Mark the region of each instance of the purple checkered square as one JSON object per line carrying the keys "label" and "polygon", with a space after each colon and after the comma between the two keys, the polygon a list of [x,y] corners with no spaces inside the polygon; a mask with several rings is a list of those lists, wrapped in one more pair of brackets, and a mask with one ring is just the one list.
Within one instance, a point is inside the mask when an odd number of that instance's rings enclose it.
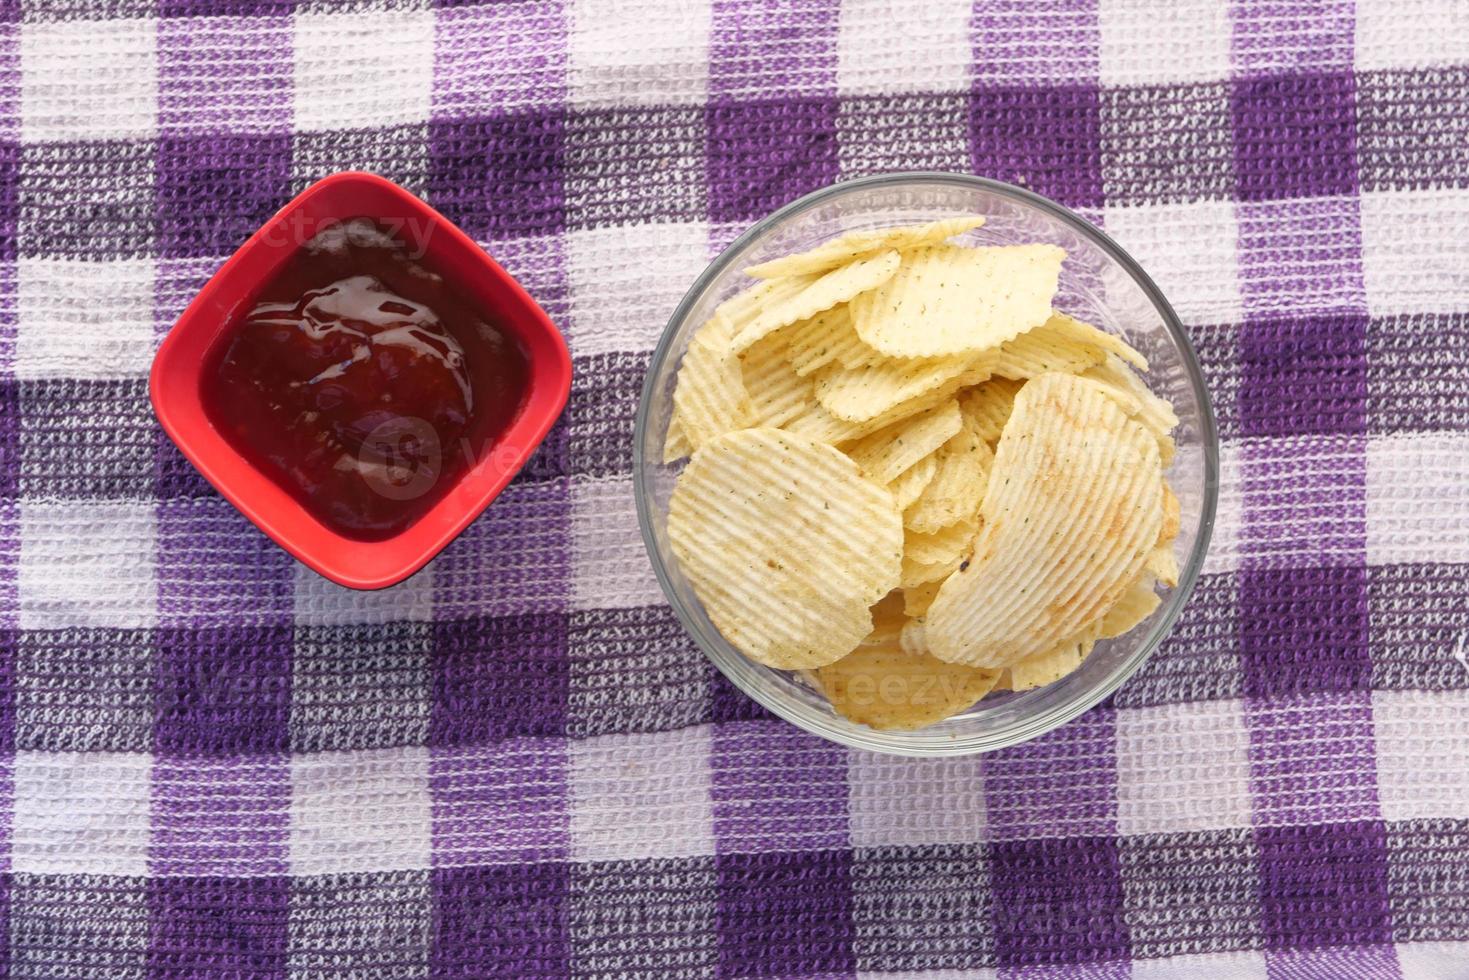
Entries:
{"label": "purple checkered square", "polygon": [[717,860],[719,879],[719,975],[723,977],[850,977],[855,966],[851,884],[852,854],[844,849],[797,849],[757,854],[721,854]]}
{"label": "purple checkered square", "polygon": [[20,507],[18,501],[9,496],[0,498],[0,628],[13,629],[19,626],[19,567],[21,547],[21,534]]}
{"label": "purple checkered square", "polygon": [[1101,148],[1101,108],[1099,90],[1095,85],[1069,84],[1043,88],[1015,88],[979,86],[971,93],[970,114],[971,166],[975,174],[1014,183],[1074,207],[1100,207],[1103,203]]}
{"label": "purple checkered square", "polygon": [[435,611],[440,619],[555,613],[567,608],[570,577],[570,506],[567,483],[563,478],[537,482],[524,477],[512,483],[474,523],[439,555],[433,563]]}
{"label": "purple checkered square", "polygon": [[988,754],[982,759],[988,827],[993,838],[1000,839],[1036,834],[1052,836],[1101,835],[1115,832],[1117,813],[1116,724],[1115,712],[1098,707],[1063,727],[1022,744]]}
{"label": "purple checkered square", "polygon": [[1261,2],[1239,2],[1230,4],[1233,24],[1232,60],[1236,71],[1244,76],[1280,73],[1304,74],[1327,71],[1350,71],[1353,66],[1354,44],[1354,3],[1350,0],[1265,0]]}
{"label": "purple checkered square", "polygon": [[1318,980],[1322,978],[1350,977],[1354,976],[1392,978],[1403,976],[1409,980],[1418,974],[1404,973],[1393,945],[1379,945],[1356,945],[1345,948],[1321,949],[1295,949],[1270,952],[1266,957],[1269,980]]}
{"label": "purple checkered square", "polygon": [[289,883],[284,877],[158,877],[149,879],[147,885],[151,927],[147,960],[148,976],[193,977],[285,977]]}
{"label": "purple checkered square", "polygon": [[566,976],[570,957],[567,914],[569,867],[560,862],[515,864],[486,867],[441,868],[433,871],[432,884],[435,911],[433,944],[428,975],[445,980],[479,980]]}
{"label": "purple checkered square", "polygon": [[1250,697],[1264,698],[1315,693],[1367,692],[1373,671],[1368,649],[1370,627],[1366,569],[1355,565],[1336,565],[1311,568],[1251,569],[1239,573],[1239,644],[1244,672],[1244,692]]}
{"label": "purple checkered square", "polygon": [[153,767],[150,872],[160,875],[270,875],[286,873],[291,795],[289,763],[282,757],[257,756],[225,759],[159,757]]}
{"label": "purple checkered square", "polygon": [[512,738],[489,745],[435,750],[430,761],[430,788],[433,804],[434,863],[437,868],[485,862],[494,864],[562,860],[570,854],[570,831],[566,745],[558,739]]}
{"label": "purple checkered square", "polygon": [[467,118],[503,113],[507,108],[541,104],[565,96],[567,64],[566,45],[569,18],[562,2],[539,3],[514,2],[456,7],[440,10],[435,20],[435,58],[433,112],[436,119]]}
{"label": "purple checkered square", "polygon": [[848,843],[846,750],[780,722],[752,721],[718,725],[711,751],[711,791],[717,849],[721,854],[754,851],[782,851],[845,847]]}
{"label": "purple checkered square", "polygon": [[483,617],[435,622],[432,635],[433,703],[429,732],[430,745],[455,746],[483,743],[516,736],[551,736],[564,734],[569,671],[567,648],[567,616],[563,612],[491,618]]}
{"label": "purple checkered square", "polygon": [[974,74],[980,81],[1040,88],[1075,80],[1095,80],[1099,74],[1100,36],[1096,0],[989,0],[976,6],[971,24]]}
{"label": "purple checkered square", "polygon": [[1244,702],[1250,733],[1250,767],[1256,826],[1282,826],[1333,821],[1374,820],[1380,816],[1370,694],[1362,693],[1321,693]]}
{"label": "purple checkered square", "polygon": [[715,221],[749,223],[801,196],[835,180],[838,174],[837,99],[812,96],[743,102],[717,101],[708,108],[708,168],[710,216]]}
{"label": "purple checkered square", "polygon": [[[212,495],[169,499],[159,504],[157,538],[159,623],[179,627],[252,623],[261,626],[288,626],[292,621],[294,560],[224,499]],[[241,588],[247,588],[252,599],[247,609],[240,608]]]}
{"label": "purple checkered square", "polygon": [[212,17],[193,19],[163,19],[158,25],[159,127],[166,134],[249,133],[286,133],[291,123],[291,20],[278,17]]}
{"label": "purple checkered square", "polygon": [[1281,436],[1314,431],[1357,433],[1365,431],[1367,406],[1366,315],[1345,313],[1305,318],[1251,318],[1242,329],[1238,347],[1242,371],[1238,403],[1244,435]]}
{"label": "purple checkered square", "polygon": [[1385,828],[1379,821],[1360,822],[1261,827],[1256,833],[1259,850],[1262,919],[1267,945],[1272,950],[1350,945],[1375,947],[1392,941],[1392,923],[1388,900]]}
{"label": "purple checkered square", "polygon": [[1232,99],[1239,199],[1249,201],[1351,194],[1357,189],[1356,150],[1355,81],[1351,73],[1252,77],[1235,82]]}
{"label": "purple checkered square", "polygon": [[835,94],[839,6],[819,0],[714,0],[712,7],[709,80],[709,91],[716,101],[732,98],[786,99],[795,96],[823,96]]}
{"label": "purple checkered square", "polygon": [[157,205],[160,223],[160,249],[168,259],[229,255],[289,198],[290,138],[283,135],[213,136],[161,138],[157,152]]}
{"label": "purple checkered square", "polygon": [[470,236],[492,246],[507,238],[550,235],[565,230],[564,188],[565,110],[542,109],[473,119],[432,121],[429,132],[430,148],[428,190],[431,202]]}
{"label": "purple checkered square", "polygon": [[1365,438],[1358,436],[1322,436],[1253,440],[1247,444],[1239,489],[1243,491],[1243,521],[1237,541],[1242,566],[1249,568],[1299,568],[1355,564],[1364,560],[1367,528]]}
{"label": "purple checkered square", "polygon": [[1130,934],[1123,913],[1122,871],[1116,837],[1077,836],[1064,838],[1039,838],[996,842],[990,848],[996,954],[1001,966],[1023,967],[1088,963],[1127,958]]}
{"label": "purple checkered square", "polygon": [[283,752],[288,746],[292,635],[290,627],[238,627],[170,628],[158,630],[155,675],[156,705],[155,748],[169,754],[225,756],[234,753]]}

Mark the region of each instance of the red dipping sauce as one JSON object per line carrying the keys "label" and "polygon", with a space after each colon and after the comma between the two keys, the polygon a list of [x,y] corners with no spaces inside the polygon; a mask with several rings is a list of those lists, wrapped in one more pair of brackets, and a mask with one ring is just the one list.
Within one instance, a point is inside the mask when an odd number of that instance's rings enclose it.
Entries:
{"label": "red dipping sauce", "polygon": [[362,541],[393,537],[428,512],[475,462],[492,452],[525,403],[530,383],[527,356],[484,312],[463,298],[380,222],[357,217],[323,229],[267,279],[213,351],[202,377],[202,403],[211,424],[246,458],[336,533]]}

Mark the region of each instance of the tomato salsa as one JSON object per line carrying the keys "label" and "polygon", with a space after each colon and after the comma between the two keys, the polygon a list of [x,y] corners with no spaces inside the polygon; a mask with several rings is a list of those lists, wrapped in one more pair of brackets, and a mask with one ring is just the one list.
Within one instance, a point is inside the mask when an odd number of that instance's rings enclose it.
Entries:
{"label": "tomato salsa", "polygon": [[284,262],[247,303],[212,351],[201,380],[204,409],[214,427],[241,453],[323,523],[344,537],[378,541],[395,535],[419,519],[453,487],[462,473],[491,451],[524,405],[529,388],[527,356],[486,311],[471,304],[385,225],[372,219],[357,218],[325,227]]}

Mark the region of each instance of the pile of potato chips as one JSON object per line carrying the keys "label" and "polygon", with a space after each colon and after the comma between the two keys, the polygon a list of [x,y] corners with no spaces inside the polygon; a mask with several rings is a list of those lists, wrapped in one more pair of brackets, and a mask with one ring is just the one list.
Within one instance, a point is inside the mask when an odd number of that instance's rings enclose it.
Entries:
{"label": "pile of potato chips", "polygon": [[664,461],[690,456],[670,499],[668,531],[675,555],[713,623],[732,644],[757,662],[779,669],[810,670],[839,713],[877,729],[915,729],[963,711],[993,690],[1023,690],[1054,682],[1079,666],[1099,639],[1118,636],[1144,621],[1160,603],[1155,587],[1175,585],[1179,504],[1162,475],[1173,455],[1174,410],[1133,372],[1148,369],[1142,356],[1117,337],[1052,309],[1065,252],[1053,245],[969,247],[947,241],[984,223],[974,217],[846,235],[809,251],[748,268],[760,283],[722,304],[692,338],[679,371]]}

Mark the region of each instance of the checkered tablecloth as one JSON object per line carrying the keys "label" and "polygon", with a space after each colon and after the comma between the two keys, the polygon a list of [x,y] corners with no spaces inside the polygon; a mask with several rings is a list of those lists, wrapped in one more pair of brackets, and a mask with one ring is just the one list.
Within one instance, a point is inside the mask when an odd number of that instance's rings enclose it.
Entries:
{"label": "checkered tablecloth", "polygon": [[[438,4],[264,0],[5,0],[0,12],[0,943],[11,977],[730,977],[1469,978],[1469,2],[1205,2],[1201,0],[564,0]],[[951,169],[1015,181],[1076,207],[1133,251],[1173,300],[1200,351],[1221,420],[1223,483],[1213,549],[1195,596],[1165,647],[1113,699],[1045,738],[985,757],[919,762],[848,752],[777,722],[724,683],[683,634],[656,587],[637,535],[630,470],[632,415],[650,349],[682,291],[721,246],[770,209],[833,180],[898,169]],[[144,392],[151,352],[194,291],[263,218],[315,178],[344,167],[374,170],[425,196],[517,274],[567,334],[578,372],[568,410],[549,442],[493,508],[416,578],[378,595],[341,591],[294,564],[203,483],[158,431]]]}

